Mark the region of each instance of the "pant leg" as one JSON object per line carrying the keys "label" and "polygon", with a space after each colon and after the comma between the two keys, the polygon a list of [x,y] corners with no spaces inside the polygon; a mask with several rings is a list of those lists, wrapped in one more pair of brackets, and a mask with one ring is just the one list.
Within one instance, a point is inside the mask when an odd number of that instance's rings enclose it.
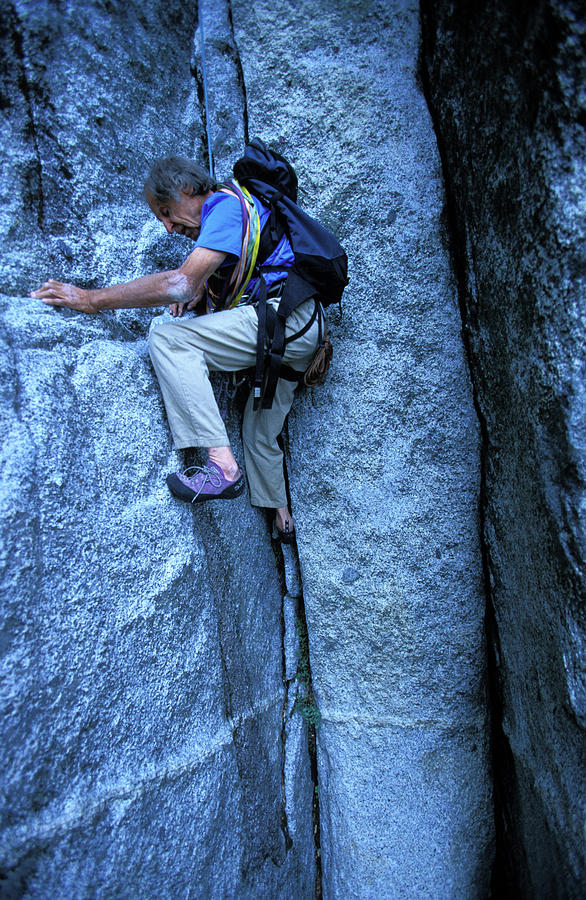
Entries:
{"label": "pant leg", "polygon": [[244,414],[242,432],[246,472],[250,490],[251,505],[276,509],[287,505],[283,454],[277,441],[293,401],[296,384],[279,378],[271,410],[253,409],[254,400],[252,390],[248,399]]}
{"label": "pant leg", "polygon": [[[149,336],[149,351],[161,388],[176,448],[230,446],[224,424],[219,413],[209,378],[209,370],[230,372],[249,367],[255,364],[258,322],[255,310],[247,306],[198,318],[176,319],[153,328]],[[244,415],[243,438],[246,468],[253,505],[279,508],[287,504],[283,465],[283,454],[276,442],[293,401],[295,384],[279,378],[272,408],[253,411],[253,398],[249,398]],[[317,344],[318,326],[316,321],[304,336],[286,345],[284,361],[298,371],[303,371],[311,360]],[[287,321],[286,334],[290,335],[303,327],[313,312],[315,303],[311,299],[293,312]]]}
{"label": "pant leg", "polygon": [[[242,431],[247,478],[249,483],[251,503],[256,506],[278,508],[287,506],[283,454],[277,441],[293,401],[296,384],[279,378],[271,409],[254,410],[252,391],[248,400],[244,415]],[[318,325],[316,321],[306,334],[285,346],[284,362],[299,371],[304,371],[314,355],[318,337]],[[314,301],[310,300],[295,310],[287,320],[286,335],[296,332],[307,322],[314,310]]]}
{"label": "pant leg", "polygon": [[254,365],[256,353],[257,317],[254,308],[245,306],[239,308],[201,317],[185,319],[180,318],[156,326],[149,334],[149,351],[160,385],[172,434],[176,448],[229,446],[229,440],[209,380],[209,371],[235,371]]}

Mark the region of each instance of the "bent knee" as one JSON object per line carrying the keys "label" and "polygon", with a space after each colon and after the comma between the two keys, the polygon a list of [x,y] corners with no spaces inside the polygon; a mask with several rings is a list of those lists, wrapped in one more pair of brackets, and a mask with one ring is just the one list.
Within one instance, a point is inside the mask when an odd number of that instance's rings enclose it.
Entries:
{"label": "bent knee", "polygon": [[171,342],[173,334],[173,324],[169,322],[165,315],[155,317],[150,326],[148,336],[148,348],[151,356],[158,351],[168,346]]}

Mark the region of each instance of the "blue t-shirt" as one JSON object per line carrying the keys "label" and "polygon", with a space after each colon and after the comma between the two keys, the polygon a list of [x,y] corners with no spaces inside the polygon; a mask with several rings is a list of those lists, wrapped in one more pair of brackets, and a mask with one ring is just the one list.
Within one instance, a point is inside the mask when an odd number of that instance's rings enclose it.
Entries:
{"label": "blue t-shirt", "polygon": [[[215,191],[202,206],[200,233],[195,243],[196,246],[227,253],[231,258],[222,265],[233,265],[240,256],[242,248],[242,238],[243,216],[240,201],[235,195]],[[272,254],[265,260],[258,261],[270,265],[283,265],[285,271],[265,273],[267,287],[287,277],[287,269],[294,263],[294,255],[288,239],[285,234]],[[255,198],[255,203],[259,213],[261,231],[269,217],[271,211]],[[246,290],[247,294],[253,294],[258,279],[251,279]]]}

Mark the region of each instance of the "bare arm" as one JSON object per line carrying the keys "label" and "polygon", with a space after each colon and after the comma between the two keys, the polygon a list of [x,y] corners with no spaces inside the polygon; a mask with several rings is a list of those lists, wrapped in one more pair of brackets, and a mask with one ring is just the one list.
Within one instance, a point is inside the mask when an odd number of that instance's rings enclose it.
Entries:
{"label": "bare arm", "polygon": [[179,269],[145,276],[126,283],[102,289],[90,290],[51,280],[43,284],[38,290],[31,292],[31,296],[40,299],[49,305],[69,308],[92,314],[104,309],[157,307],[170,303],[186,304],[190,306],[199,300],[202,295],[206,279],[216,270],[225,258],[226,254],[205,248],[199,247],[192,252]]}

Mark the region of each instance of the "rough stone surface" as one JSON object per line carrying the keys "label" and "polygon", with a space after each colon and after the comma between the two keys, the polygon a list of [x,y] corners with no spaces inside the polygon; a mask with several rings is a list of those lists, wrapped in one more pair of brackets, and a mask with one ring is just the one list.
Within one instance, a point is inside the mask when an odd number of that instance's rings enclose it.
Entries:
{"label": "rough stone surface", "polygon": [[487,718],[484,690],[483,589],[478,531],[479,435],[460,332],[460,315],[445,242],[441,169],[430,118],[417,80],[418,10],[413,2],[233,2],[234,29],[244,69],[250,136],[258,133],[293,160],[299,175],[301,202],[339,235],[349,252],[351,280],[342,314],[331,314],[335,357],[326,386],[303,395],[289,423],[290,483],[296,516],[314,688],[322,719],[317,734],[324,897],[486,897],[491,863],[492,815],[487,759]]}
{"label": "rough stone surface", "polygon": [[455,244],[474,380],[485,433],[484,535],[492,612],[491,632],[499,847],[495,891],[527,897],[583,897],[586,877],[584,759],[586,714],[585,567],[586,399],[584,389],[586,222],[584,213],[586,142],[586,27],[582,2],[507,3],[424,2],[424,54],[429,94],[441,141],[456,236]]}
{"label": "rough stone surface", "polygon": [[[2,467],[0,501],[2,607],[0,629],[1,724],[0,893],[3,898],[106,897],[312,897],[314,890],[313,794],[305,722],[291,712],[283,645],[283,582],[264,518],[243,499],[215,508],[191,508],[170,497],[163,476],[183,464],[173,449],[144,337],[153,311],[107,313],[91,318],[47,307],[25,296],[49,275],[87,285],[111,283],[179,263],[190,245],[164,236],[139,197],[149,158],[175,150],[204,159],[205,139],[196,79],[191,76],[195,10],[193,3],[96,3],[2,2],[2,123],[0,348]],[[237,415],[228,424],[239,452]]]}
{"label": "rough stone surface", "polygon": [[246,96],[239,53],[234,38],[230,3],[226,0],[209,0],[199,3],[198,28],[195,35],[193,61],[198,84],[199,95],[205,115],[207,152],[207,165],[212,171],[218,167],[217,178],[224,179],[231,177],[233,164],[242,154],[243,148],[248,138],[247,125]]}
{"label": "rough stone surface", "polygon": [[[2,688],[0,890],[12,897],[313,897],[320,871],[313,830],[321,840],[321,888],[326,898],[485,897],[491,860],[492,826],[484,684],[483,599],[477,515],[479,437],[465,364],[454,283],[450,276],[440,167],[431,124],[417,79],[418,17],[414,2],[284,0],[181,2],[2,0],[2,96],[0,325],[2,364],[2,624],[0,634]],[[214,162],[217,177],[226,177],[248,128],[291,157],[299,173],[301,202],[335,232],[348,247],[352,280],[343,314],[331,315],[336,357],[327,386],[303,395],[290,427],[290,485],[298,528],[303,586],[297,580],[294,558],[275,559],[264,517],[244,500],[191,509],[169,497],[163,475],[178,466],[144,341],[151,311],[121,311],[87,319],[25,299],[29,290],[50,276],[93,287],[176,265],[189,249],[188,241],[164,236],[139,199],[149,159],[174,150]],[[228,422],[237,456],[240,450],[236,411]],[[312,784],[317,751],[318,794]]]}

